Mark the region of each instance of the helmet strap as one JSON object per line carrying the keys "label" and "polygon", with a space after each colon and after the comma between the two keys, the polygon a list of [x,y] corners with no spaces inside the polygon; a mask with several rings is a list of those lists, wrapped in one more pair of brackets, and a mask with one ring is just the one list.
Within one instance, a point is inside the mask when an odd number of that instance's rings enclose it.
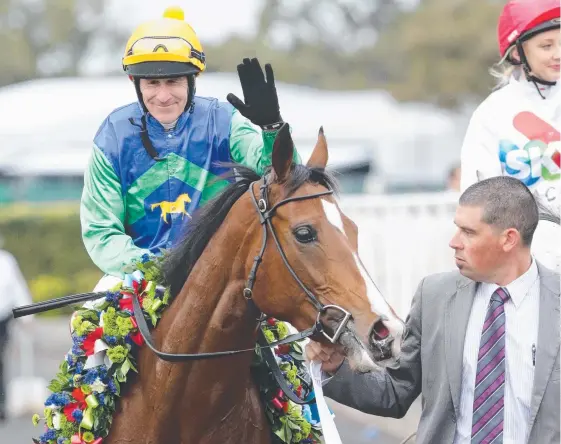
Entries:
{"label": "helmet strap", "polygon": [[194,99],[196,87],[195,86],[195,75],[189,75],[188,77],[187,75],[188,91],[188,97],[186,105],[185,110],[192,114],[194,111],[194,105],[195,107]]}
{"label": "helmet strap", "polygon": [[516,40],[516,46],[521,61],[514,64],[522,65],[523,70],[527,80],[533,83],[542,99],[546,99],[539,87],[538,84],[545,86],[555,86],[557,82],[553,82],[544,80],[532,74],[531,73],[531,67],[528,61],[523,48],[521,39]]}
{"label": "helmet strap", "polygon": [[[159,161],[163,160],[159,156],[148,135],[147,122],[147,118],[148,110],[143,100],[142,93],[140,89],[140,78],[135,77],[133,80],[138,100],[144,112],[141,118],[141,124],[136,124],[132,118],[128,119],[131,124],[140,128],[140,134],[143,146],[152,159]],[[187,76],[188,88],[188,98],[184,112],[187,111],[192,114],[194,110],[195,80],[195,76],[192,75]]]}
{"label": "helmet strap", "polygon": [[152,159],[156,161],[161,161],[165,159],[160,158],[158,154],[149,137],[147,127],[146,119],[147,113],[144,113],[141,118],[141,125],[135,123],[133,118],[129,118],[129,122],[134,126],[140,128],[140,134],[143,146]]}
{"label": "helmet strap", "polygon": [[148,113],[148,110],[143,100],[142,91],[141,93],[140,84],[140,78],[134,77],[133,80],[136,92],[137,98],[144,112],[144,113]]}

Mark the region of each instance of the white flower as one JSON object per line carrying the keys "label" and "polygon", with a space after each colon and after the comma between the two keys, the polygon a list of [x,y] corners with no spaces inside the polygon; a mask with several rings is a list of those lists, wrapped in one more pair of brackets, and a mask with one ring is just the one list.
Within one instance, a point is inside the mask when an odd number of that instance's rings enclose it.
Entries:
{"label": "white flower", "polygon": [[53,427],[58,430],[60,430],[61,426],[61,414],[57,412],[56,414],[55,412],[52,418],[53,423]]}
{"label": "white flower", "polygon": [[93,384],[90,386],[93,392],[101,393],[105,391],[106,389],[106,385],[98,378],[97,377]]}

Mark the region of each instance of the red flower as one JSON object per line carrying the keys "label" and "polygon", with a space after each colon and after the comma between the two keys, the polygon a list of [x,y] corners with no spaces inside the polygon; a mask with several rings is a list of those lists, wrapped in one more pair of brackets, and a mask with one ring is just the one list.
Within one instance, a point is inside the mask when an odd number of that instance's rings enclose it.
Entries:
{"label": "red flower", "polygon": [[144,344],[144,340],[142,336],[138,330],[137,332],[133,333],[130,334],[130,336],[131,340],[137,344],[138,346],[142,346]]}
{"label": "red flower", "polygon": [[92,332],[87,335],[83,342],[81,346],[82,350],[84,350],[86,355],[89,356],[94,354],[94,345],[96,340],[101,339],[102,335],[103,335],[103,331],[102,327],[98,327]]}
{"label": "red flower", "polygon": [[85,399],[85,395],[81,389],[80,388],[76,388],[72,391],[72,395],[75,400],[84,405],[79,408],[84,409],[86,408]]}
{"label": "red flower", "polygon": [[69,422],[75,422],[75,419],[72,414],[76,409],[83,411],[88,407],[85,401],[85,396],[81,389],[75,388],[72,392],[72,397],[78,402],[69,403],[63,408],[63,412]]}
{"label": "red flower", "polygon": [[279,399],[277,398],[273,398],[271,402],[273,405],[277,410],[281,410],[283,409],[283,405]]}
{"label": "red flower", "polygon": [[278,347],[275,351],[275,352],[277,355],[284,354],[289,354],[290,352],[290,345],[288,344],[282,344],[278,346]]}
{"label": "red flower", "polygon": [[77,408],[78,404],[76,403],[69,403],[71,404],[67,404],[63,409],[63,412],[69,422],[75,422],[75,420],[73,416],[72,415],[73,411]]}
{"label": "red flower", "polygon": [[[136,297],[137,296],[132,296],[128,298],[123,298],[119,299],[119,303],[121,311],[122,310],[128,310],[131,314],[133,311],[133,307],[132,303],[133,301],[132,297]],[[138,296],[139,301],[141,306],[142,306],[143,297],[142,296]]]}
{"label": "red flower", "polygon": [[119,304],[121,311],[127,310],[133,313],[132,298],[122,298],[120,299],[119,300]]}
{"label": "red flower", "polygon": [[133,281],[133,288],[136,294],[139,294],[143,292],[146,288],[148,283],[147,281],[143,279],[140,284],[137,281]]}

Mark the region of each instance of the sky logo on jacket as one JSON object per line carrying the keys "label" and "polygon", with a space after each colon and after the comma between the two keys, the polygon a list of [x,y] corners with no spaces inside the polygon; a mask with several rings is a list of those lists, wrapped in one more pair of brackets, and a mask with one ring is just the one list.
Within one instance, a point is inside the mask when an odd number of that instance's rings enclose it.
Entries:
{"label": "sky logo on jacket", "polygon": [[561,176],[561,154],[561,136],[558,130],[531,112],[526,111],[516,114],[513,120],[513,127],[527,138],[529,142],[521,148],[508,140],[501,140],[499,146],[499,156],[507,174],[520,180],[528,186],[535,184],[542,178],[547,181],[558,180]]}

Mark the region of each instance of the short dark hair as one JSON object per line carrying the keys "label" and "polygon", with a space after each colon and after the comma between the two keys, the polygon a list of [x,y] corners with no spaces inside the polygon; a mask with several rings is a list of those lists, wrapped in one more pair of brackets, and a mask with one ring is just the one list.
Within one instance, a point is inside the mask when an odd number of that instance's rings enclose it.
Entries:
{"label": "short dark hair", "polygon": [[533,194],[520,180],[506,176],[497,176],[480,181],[468,187],[460,197],[459,202],[460,206],[477,206],[483,208],[483,222],[501,229],[515,228],[521,235],[522,241],[525,246],[530,246],[539,220],[539,214],[538,205]]}

